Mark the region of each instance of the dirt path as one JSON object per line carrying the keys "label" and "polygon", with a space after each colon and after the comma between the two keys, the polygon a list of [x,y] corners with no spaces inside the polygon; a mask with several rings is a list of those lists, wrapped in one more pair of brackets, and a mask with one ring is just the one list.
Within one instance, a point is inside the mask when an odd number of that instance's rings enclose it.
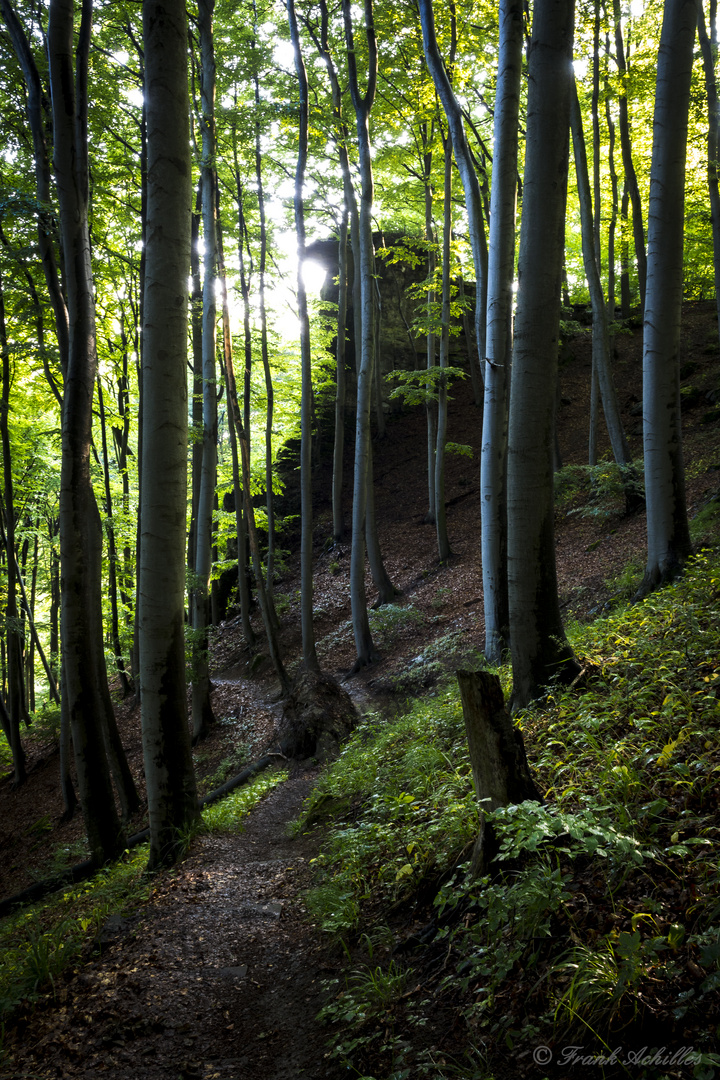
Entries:
{"label": "dirt path", "polygon": [[102,933],[103,951],[59,990],[56,1005],[37,1011],[19,1037],[13,1060],[0,1068],[2,1080],[111,1077],[116,1080],[321,1080],[337,1074],[325,1055],[326,1033],[314,1019],[323,1002],[322,983],[336,968],[324,942],[306,921],[300,893],[309,883],[309,863],[317,847],[311,839],[287,839],[284,825],[296,815],[313,782],[314,772],[299,773],[276,789],[248,816],[245,831],[238,835],[200,837],[176,873],[165,879],[147,906],[130,919],[110,918]]}

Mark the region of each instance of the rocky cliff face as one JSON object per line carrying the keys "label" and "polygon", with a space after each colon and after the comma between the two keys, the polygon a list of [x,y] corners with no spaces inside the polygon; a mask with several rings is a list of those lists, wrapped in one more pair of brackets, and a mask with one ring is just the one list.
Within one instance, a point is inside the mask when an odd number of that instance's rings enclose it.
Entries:
{"label": "rocky cliff face", "polygon": [[[376,233],[374,237],[377,258],[376,263],[380,317],[379,328],[379,358],[382,380],[384,408],[389,409],[388,395],[392,386],[385,377],[394,370],[411,370],[425,368],[427,361],[426,337],[414,324],[424,313],[424,301],[415,294],[417,286],[427,278],[427,268],[425,242],[418,238]],[[332,238],[317,241],[307,247],[307,258],[326,268],[326,280],[321,295],[323,300],[338,303],[338,242]],[[348,255],[349,289],[346,325],[347,340],[346,357],[349,374],[348,387],[348,405],[354,401],[354,374],[356,370],[352,292],[353,261],[350,249]],[[456,333],[451,337],[450,364],[468,369],[468,348],[461,321],[457,318],[454,322]],[[474,282],[464,284],[464,291],[472,303],[475,291]],[[472,345],[472,356],[477,363],[476,349]]]}

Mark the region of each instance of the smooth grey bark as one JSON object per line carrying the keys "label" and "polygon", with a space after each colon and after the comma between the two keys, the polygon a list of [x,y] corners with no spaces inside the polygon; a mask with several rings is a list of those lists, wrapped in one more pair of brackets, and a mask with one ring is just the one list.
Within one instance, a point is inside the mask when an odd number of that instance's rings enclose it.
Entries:
{"label": "smooth grey bark", "polygon": [[718,175],[718,156],[720,148],[720,109],[715,71],[718,53],[717,34],[717,0],[710,0],[709,12],[710,36],[708,35],[702,2],[699,4],[698,33],[701,47],[707,100],[708,118],[707,152],[708,162],[707,170],[713,241],[713,262],[719,330],[720,328],[720,189]]}
{"label": "smooth grey bark", "polygon": [[502,0],[499,15],[500,35],[494,125],[493,181],[491,191],[487,310],[487,353],[484,368],[484,396],[480,482],[482,566],[485,631],[485,655],[491,663],[499,663],[509,644],[509,622],[507,580],[507,508],[506,504],[508,413],[512,348],[512,290],[514,270],[518,156],[518,125],[524,27],[524,14],[522,0]]}
{"label": "smooth grey bark", "polygon": [[620,75],[623,90],[618,96],[618,123],[626,188],[629,196],[632,212],[632,224],[641,306],[644,310],[646,293],[647,259],[641,199],[633,161],[626,88],[628,77],[628,66],[623,38],[620,0],[613,0],[613,16],[615,25],[616,61]]}
{"label": "smooth grey bark", "polygon": [[181,832],[197,818],[198,810],[187,714],[184,629],[185,573],[185,527],[187,488],[187,376],[188,277],[190,266],[191,173],[187,68],[187,26],[184,0],[143,0],[143,17],[148,156],[146,246],[143,318],[143,437],[141,467],[141,518],[139,631],[142,729],[151,839],[150,868],[173,861],[180,851]]}
{"label": "smooth grey bark", "polygon": [[365,532],[370,453],[370,413],[373,383],[374,319],[373,245],[372,232],[373,179],[369,127],[369,118],[375,96],[377,83],[377,49],[373,17],[372,0],[364,0],[365,30],[368,51],[366,92],[360,94],[350,1],[343,0],[342,7],[346,42],[350,91],[355,112],[361,186],[358,232],[359,263],[354,245],[354,273],[359,279],[361,298],[360,307],[355,309],[355,320],[360,319],[361,352],[358,360],[356,434],[354,471],[350,584],[352,620],[357,656],[355,670],[372,662],[376,656],[368,621],[365,581]]}
{"label": "smooth grey bark", "polygon": [[[201,190],[198,186],[195,209],[191,221],[191,277],[190,300],[192,389],[190,419],[191,444],[190,449],[190,518],[188,531],[187,560],[189,581],[194,574],[197,542],[197,518],[202,469],[203,448],[202,431],[203,397],[202,368],[202,331],[203,297],[200,251]],[[194,614],[190,603],[189,616],[191,627]]]}
{"label": "smooth grey bark", "polygon": [[234,424],[240,452],[241,473],[248,537],[256,583],[258,598],[267,639],[270,658],[278,678],[282,695],[286,697],[290,690],[290,683],[282,661],[270,604],[265,586],[262,564],[253,507],[250,494],[250,460],[249,449],[243,426],[243,419],[239,404],[231,350],[226,349],[224,354],[226,383],[228,392],[228,406],[229,422]]}
{"label": "smooth grey bark", "polygon": [[[248,277],[245,270],[244,244],[245,224],[242,186],[234,138],[235,170],[239,233],[237,250],[240,274],[240,288],[243,304],[243,325],[244,369],[246,373],[251,370],[252,350],[250,319],[250,293]],[[242,493],[239,516],[237,517],[238,575],[241,615],[247,646],[252,646],[254,639],[250,618],[251,589],[249,583],[250,566],[248,559],[248,524],[245,506],[245,497]],[[232,363],[232,351],[226,354]],[[240,461],[239,443],[237,443],[238,461]],[[242,490],[242,469],[240,468],[240,481]],[[249,402],[245,413],[249,414]],[[234,435],[237,441],[237,430]]]}
{"label": "smooth grey bark", "polygon": [[210,695],[208,624],[210,620],[210,581],[213,557],[212,544],[214,502],[217,482],[217,444],[218,436],[216,348],[217,344],[217,244],[215,94],[216,82],[213,30],[214,0],[198,0],[198,23],[201,60],[201,122],[202,144],[201,169],[201,193],[203,237],[202,350],[202,452],[196,521],[196,541],[192,590],[192,679],[191,702],[193,743],[206,737],[215,721]]}
{"label": "smooth grey bark", "polygon": [[100,864],[123,849],[124,834],[116,809],[106,749],[108,735],[115,721],[107,683],[102,624],[102,538],[100,518],[91,481],[92,406],[97,364],[94,297],[88,221],[89,177],[87,146],[87,79],[92,13],[92,0],[83,0],[81,22],[75,51],[74,32],[75,4],[70,0],[52,0],[49,7],[48,46],[54,141],[53,163],[59,203],[69,335],[69,345],[62,414],[62,451],[60,508],[61,590],[61,636],[64,674],[63,693],[67,695],[81,804],[92,859]]}
{"label": "smooth grey bark", "polygon": [[579,669],[564,633],[558,600],[554,542],[553,455],[561,288],[569,148],[569,119],[572,78],[573,0],[539,0],[535,7],[531,40],[528,49],[528,88],[527,133],[511,391],[508,460],[508,586],[513,677],[513,708],[525,707],[551,680],[573,678]]}
{"label": "smooth grey bark", "polygon": [[344,534],[344,521],[342,505],[343,470],[345,427],[346,375],[345,369],[348,274],[347,260],[348,246],[348,207],[344,201],[338,239],[338,304],[336,350],[336,375],[335,420],[333,454],[332,500],[333,524],[333,539],[337,542],[342,541]]}
{"label": "smooth grey bark", "polygon": [[446,370],[449,365],[450,299],[450,245],[452,229],[452,164],[453,154],[451,137],[449,133],[444,140],[444,204],[441,301],[441,328],[439,357],[440,377],[438,385],[437,424],[434,470],[435,508],[435,519],[439,561],[445,563],[452,554],[447,531],[445,499],[445,444],[447,440],[448,391]]}
{"label": "smooth grey bark", "polygon": [[6,704],[7,727],[6,736],[10,745],[13,763],[13,788],[24,785],[27,776],[25,755],[20,736],[20,725],[22,717],[22,662],[23,636],[21,632],[17,600],[17,581],[18,573],[15,543],[15,507],[9,422],[11,373],[10,354],[7,337],[3,283],[0,277],[0,362],[2,378],[2,386],[0,396],[0,437],[2,449],[3,483],[4,538],[6,557],[6,584],[7,594],[5,606],[6,654]]}
{"label": "smooth grey bark", "polygon": [[592,304],[592,339],[593,379],[597,381],[597,386],[602,403],[613,455],[618,465],[625,466],[630,463],[630,454],[622,423],[619,404],[611,367],[611,351],[607,312],[598,266],[599,262],[595,246],[596,236],[593,220],[586,148],[576,84],[573,77],[571,93],[570,118],[581,220],[582,246],[584,267]]}
{"label": "smooth grey bark", "polygon": [[486,356],[486,334],[485,321],[487,297],[487,251],[482,200],[478,179],[465,134],[462,113],[440,54],[436,36],[432,0],[418,0],[426,62],[448,121],[455,158],[464,189],[472,254],[476,277],[475,331],[479,358]]}
{"label": "smooth grey bark", "polygon": [[267,533],[266,586],[274,617],[277,622],[274,606],[275,549],[276,545],[273,479],[273,454],[272,443],[274,404],[274,390],[269,360],[267,316],[266,303],[267,231],[266,214],[262,168],[260,115],[260,91],[259,80],[256,74],[254,78],[255,119],[255,168],[260,228],[259,279],[258,290],[261,345],[261,360],[263,367],[266,391],[265,458]]}
{"label": "smooth grey bark", "polygon": [[[243,633],[247,647],[251,649],[254,645],[256,640],[250,619],[250,599],[247,575],[247,562],[245,557],[241,558],[241,549],[244,556],[247,543],[239,448],[237,438],[236,426],[232,421],[229,406],[228,411],[228,426],[231,448],[234,504],[236,527],[238,562],[238,592],[240,604]],[[230,393],[226,373],[233,370],[232,343],[224,253],[222,227],[222,221],[218,208],[217,225],[217,242],[218,276],[221,290],[223,339],[223,368],[228,402]]]}
{"label": "smooth grey bark", "polygon": [[108,589],[111,606],[111,636],[115,658],[115,663],[124,698],[129,696],[133,691],[125,666],[120,639],[119,624],[117,568],[118,560],[111,487],[106,419],[101,377],[98,372],[96,380],[100,423],[106,517],[105,529],[108,543]]}
{"label": "smooth grey bark", "polygon": [[621,316],[624,320],[630,317],[630,286],[629,269],[630,265],[628,231],[629,229],[628,222],[629,194],[627,186],[627,180],[625,177],[621,202],[621,235],[620,264]]}
{"label": "smooth grey bark", "polygon": [[313,624],[312,525],[312,380],[309,320],[306,291],[303,276],[305,253],[305,217],[303,191],[307,163],[309,111],[307,75],[303,58],[294,4],[294,0],[286,0],[291,41],[293,48],[295,69],[299,92],[299,138],[294,190],[294,213],[298,262],[297,285],[298,316],[300,325],[301,369],[301,595],[300,603],[303,663],[307,671],[319,671]]}
{"label": "smooth grey bark", "polygon": [[608,168],[611,184],[611,212],[608,227],[608,270],[607,303],[608,317],[612,322],[615,317],[616,295],[616,269],[615,264],[616,236],[618,213],[618,178],[615,163],[616,126],[612,116],[610,108],[609,96],[606,92],[605,103],[605,113],[608,132]]}
{"label": "smooth grey bark", "polygon": [[648,559],[644,577],[637,594],[639,598],[676,574],[691,552],[687,513],[681,435],[679,360],[680,327],[683,289],[683,245],[686,154],[693,49],[698,17],[698,0],[669,0],[665,6],[658,55],[648,222],[648,276],[643,332],[643,429],[648,545]]}
{"label": "smooth grey bark", "polygon": [[[433,315],[433,309],[436,301],[435,278],[437,257],[433,221],[432,200],[433,190],[431,184],[432,152],[424,125],[422,130],[423,144],[425,237],[428,248],[427,269],[428,286],[426,305],[426,315],[428,323],[426,339],[426,365],[428,370],[432,370],[436,365],[436,336]],[[427,439],[428,510],[423,521],[428,524],[436,524],[435,456],[437,440],[437,405],[435,399],[433,382],[429,379],[427,383],[428,397],[426,404]]]}

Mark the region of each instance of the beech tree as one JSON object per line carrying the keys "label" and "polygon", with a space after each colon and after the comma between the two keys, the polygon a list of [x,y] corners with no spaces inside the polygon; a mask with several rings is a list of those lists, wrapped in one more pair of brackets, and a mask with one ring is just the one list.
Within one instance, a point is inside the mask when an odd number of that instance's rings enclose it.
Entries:
{"label": "beech tree", "polygon": [[310,347],[310,327],[305,286],[303,276],[305,253],[305,216],[303,191],[308,150],[308,129],[309,111],[307,74],[302,54],[294,0],[287,0],[288,19],[299,91],[299,139],[293,200],[298,262],[297,293],[301,351],[301,620],[304,665],[307,670],[318,671],[319,665],[316,653],[313,625],[312,528],[312,436],[311,421],[312,377]]}
{"label": "beech tree", "polygon": [[686,152],[693,47],[698,17],[698,0],[666,0],[658,55],[648,225],[648,273],[643,332],[643,432],[648,542],[648,561],[638,597],[675,575],[691,551],[686,502],[681,434],[679,360],[680,325],[683,289],[683,243]]}
{"label": "beech tree", "polygon": [[561,290],[569,148],[569,131],[574,0],[538,0],[534,10],[531,40],[528,49],[528,111],[511,394],[508,457],[508,584],[514,708],[523,707],[554,678],[573,678],[579,669],[564,633],[557,592],[553,520],[553,453]]}
{"label": "beech tree", "polygon": [[196,541],[192,595],[193,620],[192,701],[193,740],[197,742],[206,736],[215,719],[211,706],[208,649],[208,626],[210,619],[210,579],[212,568],[213,511],[217,482],[217,442],[218,438],[216,345],[217,341],[217,313],[216,304],[217,264],[215,90],[215,61],[213,37],[214,0],[199,0],[198,15],[201,62],[201,120],[202,142],[201,179],[203,242],[202,338],[201,345],[202,377],[202,444],[199,491],[197,503]]}
{"label": "beech tree", "polygon": [[187,714],[184,631],[187,422],[187,377],[188,278],[190,263],[191,178],[186,14],[184,0],[143,0],[143,30],[148,153],[147,160],[147,216],[142,368],[143,419],[139,637],[143,745],[151,833],[150,868],[174,860],[180,849],[180,833],[198,814]]}
{"label": "beech tree", "polygon": [[493,182],[491,192],[491,212],[488,267],[487,336],[480,487],[481,491],[482,565],[485,626],[485,655],[491,663],[498,663],[509,642],[509,620],[507,586],[507,522],[506,489],[509,374],[512,351],[512,288],[514,272],[519,107],[523,36],[523,8],[519,0],[503,0],[500,7],[500,42],[495,106]]}

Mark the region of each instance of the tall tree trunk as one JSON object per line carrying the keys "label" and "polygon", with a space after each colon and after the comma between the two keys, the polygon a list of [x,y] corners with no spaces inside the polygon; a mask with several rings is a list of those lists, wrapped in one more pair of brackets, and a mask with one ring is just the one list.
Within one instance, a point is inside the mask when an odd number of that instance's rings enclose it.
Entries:
{"label": "tall tree trunk", "polygon": [[562,264],[569,147],[569,116],[572,72],[573,0],[542,0],[535,8],[528,60],[529,89],[523,203],[519,260],[519,277],[511,391],[508,466],[508,586],[515,709],[527,705],[551,679],[574,677],[579,669],[564,634],[558,601],[553,528],[553,452]]}
{"label": "tall tree trunk", "polygon": [[275,546],[275,519],[273,477],[273,450],[272,441],[274,406],[274,391],[269,359],[266,301],[267,231],[262,165],[260,117],[260,91],[259,80],[256,74],[254,78],[255,110],[255,167],[260,229],[259,286],[259,308],[261,343],[261,360],[263,367],[266,391],[265,458],[267,534],[266,587],[274,618],[277,623],[274,604]]}
{"label": "tall tree trunk", "polygon": [[108,586],[111,604],[111,637],[115,658],[115,663],[123,692],[123,698],[133,692],[125,668],[120,639],[119,626],[117,570],[118,559],[115,534],[110,476],[105,410],[101,379],[98,372],[96,380],[100,418],[102,454],[106,512],[106,531],[108,543]]}
{"label": "tall tree trunk", "polygon": [[369,128],[369,118],[377,87],[377,49],[374,26],[372,0],[364,0],[365,32],[368,47],[367,84],[365,94],[360,93],[353,33],[350,0],[343,0],[342,6],[346,41],[351,95],[355,111],[361,185],[358,244],[360,259],[354,246],[354,274],[360,278],[361,304],[354,312],[355,320],[361,319],[361,351],[358,361],[356,430],[350,583],[352,618],[357,655],[355,669],[371,663],[376,657],[368,620],[365,581],[365,525],[370,454],[370,414],[373,380],[374,318],[373,248],[372,227],[373,181]]}
{"label": "tall tree trunk", "polygon": [[707,172],[712,224],[714,277],[718,315],[718,324],[720,330],[720,191],[718,175],[718,156],[720,148],[719,126],[720,120],[720,110],[715,72],[718,51],[717,40],[717,0],[710,0],[709,16],[710,28],[710,37],[708,37],[703,5],[699,3],[698,32],[702,53],[708,112],[707,154],[708,160]]}
{"label": "tall tree trunk", "polygon": [[[192,376],[190,472],[191,481],[190,502],[190,518],[188,534],[187,555],[188,574],[191,581],[194,575],[197,545],[198,508],[202,473],[203,447],[203,391],[202,368],[203,363],[202,342],[203,294],[200,258],[200,230],[202,194],[199,186],[196,201],[196,210],[191,216],[191,284],[190,307],[192,362]],[[194,617],[193,607],[190,603],[190,625]]]}
{"label": "tall tree trunk", "polygon": [[444,140],[444,206],[441,303],[441,333],[439,363],[441,371],[438,389],[437,430],[434,476],[436,532],[438,547],[438,556],[441,563],[446,562],[452,554],[447,531],[445,501],[445,444],[447,440],[448,391],[446,370],[449,365],[450,299],[450,244],[452,227],[452,140],[449,134]]}
{"label": "tall tree trunk", "polygon": [[432,0],[418,0],[426,61],[448,121],[456,161],[464,189],[471,246],[476,277],[476,310],[475,321],[478,357],[486,356],[486,329],[485,324],[487,293],[487,250],[481,193],[478,180],[464,130],[462,113],[437,45]]}
{"label": "tall tree trunk", "polygon": [[630,455],[622,424],[619,405],[611,367],[610,342],[607,314],[598,265],[593,221],[587,158],[580,107],[574,78],[571,93],[570,117],[580,209],[584,267],[592,304],[592,342],[593,374],[602,401],[607,428],[615,461],[622,467],[630,463]]}
{"label": "tall tree trunk", "polygon": [[303,189],[307,162],[309,110],[307,75],[303,58],[294,4],[294,0],[287,0],[288,19],[299,91],[299,138],[294,193],[294,213],[297,244],[297,296],[300,330],[302,391],[301,395],[301,619],[303,663],[306,670],[319,671],[313,624],[312,529],[312,379],[310,341],[310,330],[306,291],[303,277],[305,253],[305,219]]}
{"label": "tall tree trunk", "polygon": [[19,787],[26,782],[26,763],[20,735],[20,724],[22,717],[22,640],[17,600],[17,566],[15,552],[15,524],[14,491],[9,425],[11,372],[10,367],[10,355],[7,336],[3,285],[0,277],[0,355],[2,371],[2,388],[0,400],[0,434],[2,449],[5,529],[4,534],[6,556],[7,598],[5,609],[5,622],[7,649],[7,691],[6,700],[8,729],[7,733],[12,754],[14,774],[13,787]]}
{"label": "tall tree trunk", "polygon": [[616,58],[623,88],[618,97],[618,120],[625,181],[632,209],[632,221],[641,305],[644,311],[646,291],[647,260],[642,212],[642,205],[632,155],[632,149],[628,113],[627,90],[628,70],[627,59],[623,39],[620,0],[613,0],[613,11],[615,26]]}
{"label": "tall tree trunk", "polygon": [[[228,427],[231,446],[233,485],[238,561],[238,592],[240,604],[243,633],[247,647],[251,650],[256,641],[250,618],[250,595],[248,583],[246,550],[247,546],[240,463],[236,427],[232,420],[230,394],[226,376],[226,393],[228,400]],[[221,288],[222,310],[224,374],[233,369],[231,332],[222,233],[222,220],[218,211],[217,225],[218,263],[218,276]]]}
{"label": "tall tree trunk", "polygon": [[239,446],[243,492],[249,543],[255,576],[258,598],[266,634],[271,661],[279,680],[281,695],[286,696],[290,691],[290,683],[282,661],[274,622],[265,584],[252,502],[250,495],[250,456],[238,399],[231,352],[227,349],[224,354],[225,360],[225,374],[228,393],[228,406],[230,422],[234,423]]}
{"label": "tall tree trunk", "polygon": [[102,558],[101,522],[91,482],[92,403],[97,364],[94,297],[88,222],[87,76],[92,14],[92,0],[83,0],[76,58],[76,72],[73,78],[74,4],[71,0],[51,0],[49,10],[48,45],[54,138],[54,167],[60,211],[69,329],[69,349],[62,418],[62,457],[60,503],[61,579],[61,632],[64,676],[63,692],[67,694],[81,803],[92,857],[99,864],[124,849],[124,835],[115,805],[104,737],[114,719],[107,680],[103,641],[101,582]]}
{"label": "tall tree trunk", "polygon": [[[422,133],[424,142],[423,148],[425,227],[425,237],[428,248],[427,267],[428,286],[426,304],[427,329],[426,342],[426,365],[429,371],[436,367],[436,335],[434,321],[434,306],[436,301],[435,278],[437,258],[436,243],[433,226],[431,173],[432,159],[432,151],[427,142],[427,136],[423,125]],[[427,383],[428,399],[426,404],[427,442],[428,511],[424,519],[425,523],[436,524],[436,514],[435,457],[437,440],[437,405],[435,399],[435,388],[433,380],[429,378]]]}
{"label": "tall tree trunk", "polygon": [[216,491],[218,422],[217,409],[216,327],[217,323],[216,294],[217,272],[215,95],[215,62],[213,36],[213,17],[215,0],[198,0],[198,20],[201,56],[201,113],[202,147],[201,176],[204,263],[203,268],[202,335],[202,462],[197,512],[196,541],[192,605],[193,609],[192,687],[191,696],[193,743],[206,737],[215,720],[210,699],[208,624],[210,619],[210,581],[212,566],[213,509]]}
{"label": "tall tree trunk", "polygon": [[339,543],[344,537],[344,522],[342,506],[343,468],[345,433],[345,411],[346,389],[345,357],[348,279],[347,264],[348,232],[348,208],[344,202],[338,241],[338,279],[339,283],[336,350],[336,378],[335,423],[333,457],[332,501],[333,513],[333,539]]}
{"label": "tall tree trunk", "polygon": [[614,321],[615,317],[616,295],[616,282],[615,247],[618,213],[618,178],[615,163],[616,126],[612,116],[609,99],[606,92],[605,101],[605,112],[608,131],[608,169],[610,177],[612,197],[611,206],[611,214],[608,226],[608,270],[607,307],[609,320]]}
{"label": "tall tree trunk", "polygon": [[643,332],[643,400],[644,448],[648,546],[648,561],[638,596],[642,596],[677,573],[691,551],[686,504],[682,449],[679,374],[679,351],[683,280],[683,243],[686,152],[693,49],[699,9],[698,0],[674,0],[665,5],[658,57],[649,207],[648,262],[648,283]]}
{"label": "tall tree trunk", "polygon": [[173,861],[180,851],[181,832],[197,818],[198,809],[187,716],[184,641],[186,476],[187,448],[187,320],[190,243],[191,172],[187,72],[187,26],[184,0],[144,0],[143,11],[146,104],[148,143],[146,254],[143,319],[143,418],[140,587],[141,601],[139,615],[141,699],[144,754],[151,836],[150,868]]}
{"label": "tall tree trunk", "polygon": [[516,204],[518,156],[518,124],[524,19],[522,0],[503,0],[500,7],[500,39],[495,109],[493,176],[491,202],[487,308],[487,356],[484,373],[484,400],[480,486],[481,490],[482,561],[485,631],[485,655],[491,663],[498,664],[509,643],[509,622],[507,580],[507,515],[506,494],[507,472],[508,408],[512,346],[512,287],[514,275]]}
{"label": "tall tree trunk", "polygon": [[621,240],[620,263],[621,277],[620,281],[621,295],[621,317],[626,320],[630,315],[630,285],[629,268],[630,264],[629,253],[629,242],[628,238],[629,228],[628,222],[629,194],[627,186],[627,180],[625,179],[621,204]]}

